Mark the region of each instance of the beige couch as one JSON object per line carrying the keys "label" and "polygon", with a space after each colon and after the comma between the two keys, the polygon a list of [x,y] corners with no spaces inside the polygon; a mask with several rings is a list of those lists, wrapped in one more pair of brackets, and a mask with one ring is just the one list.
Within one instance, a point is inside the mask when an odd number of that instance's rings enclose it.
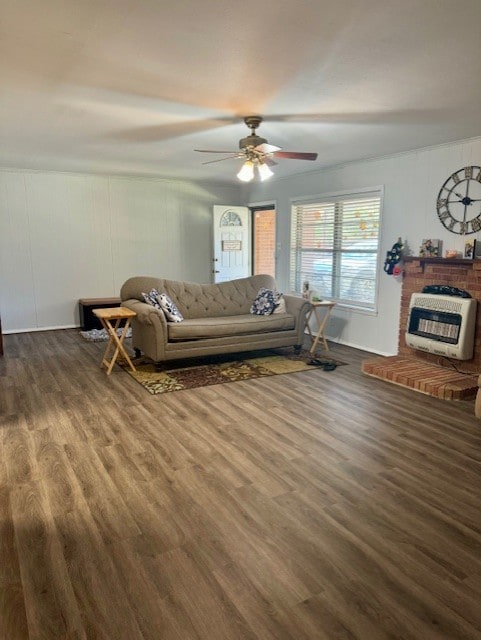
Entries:
{"label": "beige couch", "polygon": [[[261,287],[276,289],[275,279],[267,275],[257,275],[216,284],[201,284],[148,277],[132,277],[125,282],[120,291],[121,305],[137,312],[132,322],[132,344],[136,351],[142,353],[155,362],[215,354],[228,353],[287,346],[301,347],[303,341],[306,315],[310,306],[308,302],[297,296],[285,295],[286,311],[265,316],[250,314],[250,307]],[[184,317],[182,323],[167,322],[163,312],[143,301],[142,292],[148,293],[152,288],[167,294],[175,303]]]}

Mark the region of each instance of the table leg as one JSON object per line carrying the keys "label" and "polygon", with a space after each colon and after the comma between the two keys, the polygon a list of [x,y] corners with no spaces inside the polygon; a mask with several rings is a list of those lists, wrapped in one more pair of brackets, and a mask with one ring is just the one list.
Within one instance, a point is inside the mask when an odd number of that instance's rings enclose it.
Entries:
{"label": "table leg", "polygon": [[[326,339],[324,334],[324,330],[330,315],[333,307],[329,306],[330,307],[326,307],[325,312],[322,318],[319,317],[318,311],[318,307],[313,307],[312,311],[313,311],[315,316],[318,323],[318,330],[311,347],[310,352],[312,354],[314,353],[316,348],[319,341],[322,340],[325,350],[329,352],[329,347]],[[310,331],[309,332],[312,338],[312,335]]]}
{"label": "table leg", "polygon": [[311,344],[314,339],[310,326],[310,321],[314,311],[314,307],[311,307],[308,312],[306,317],[305,324],[308,334],[309,335],[311,339]]}
{"label": "table leg", "polygon": [[[122,356],[132,371],[136,370],[130,358],[123,345],[124,340],[130,326],[130,318],[127,318],[120,337],[116,334],[122,319],[117,319],[113,327],[109,319],[102,319],[102,323],[109,336],[109,341],[102,360],[101,366],[105,365],[107,369],[107,375],[110,375],[114,365],[120,354]],[[111,359],[109,360],[110,349],[115,347],[114,352]]]}

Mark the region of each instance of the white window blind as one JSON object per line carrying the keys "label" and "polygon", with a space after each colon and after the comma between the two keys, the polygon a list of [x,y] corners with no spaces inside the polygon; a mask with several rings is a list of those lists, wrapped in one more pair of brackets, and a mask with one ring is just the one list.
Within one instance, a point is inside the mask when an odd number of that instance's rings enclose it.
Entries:
{"label": "white window blind", "polygon": [[323,298],[328,298],[356,308],[375,309],[376,305],[380,215],[381,211],[381,193],[377,191],[368,193],[338,197],[323,201],[294,203],[292,207],[291,252],[291,288],[300,293],[304,282],[308,282],[310,290],[314,290]]}

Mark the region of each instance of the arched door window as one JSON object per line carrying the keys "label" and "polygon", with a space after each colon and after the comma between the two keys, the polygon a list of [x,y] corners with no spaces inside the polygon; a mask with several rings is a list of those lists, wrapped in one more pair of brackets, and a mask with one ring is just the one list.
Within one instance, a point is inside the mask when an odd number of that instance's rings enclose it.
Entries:
{"label": "arched door window", "polygon": [[242,226],[242,221],[240,217],[236,212],[229,210],[225,211],[220,220],[220,227],[233,226]]}

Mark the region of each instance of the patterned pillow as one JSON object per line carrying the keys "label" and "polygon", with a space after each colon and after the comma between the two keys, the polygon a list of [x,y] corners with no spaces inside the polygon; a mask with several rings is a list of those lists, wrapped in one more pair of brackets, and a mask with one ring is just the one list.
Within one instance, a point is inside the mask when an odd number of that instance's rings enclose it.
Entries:
{"label": "patterned pillow", "polygon": [[285,313],[286,311],[286,303],[284,298],[282,294],[279,294],[278,301],[276,307],[273,312],[274,314],[281,313]]}
{"label": "patterned pillow", "polygon": [[164,313],[166,317],[167,321],[176,322],[174,323],[182,322],[184,319],[182,315],[173,301],[166,294],[162,293],[157,296],[157,300],[158,304]]}
{"label": "patterned pillow", "polygon": [[161,308],[157,300],[157,298],[160,294],[160,293],[157,289],[153,288],[149,293],[144,293],[143,291],[141,295],[146,303],[151,305],[158,309],[160,309]]}
{"label": "patterned pillow", "polygon": [[281,295],[279,292],[262,287],[259,291],[250,309],[250,313],[257,315],[269,315],[273,313],[279,302]]}

